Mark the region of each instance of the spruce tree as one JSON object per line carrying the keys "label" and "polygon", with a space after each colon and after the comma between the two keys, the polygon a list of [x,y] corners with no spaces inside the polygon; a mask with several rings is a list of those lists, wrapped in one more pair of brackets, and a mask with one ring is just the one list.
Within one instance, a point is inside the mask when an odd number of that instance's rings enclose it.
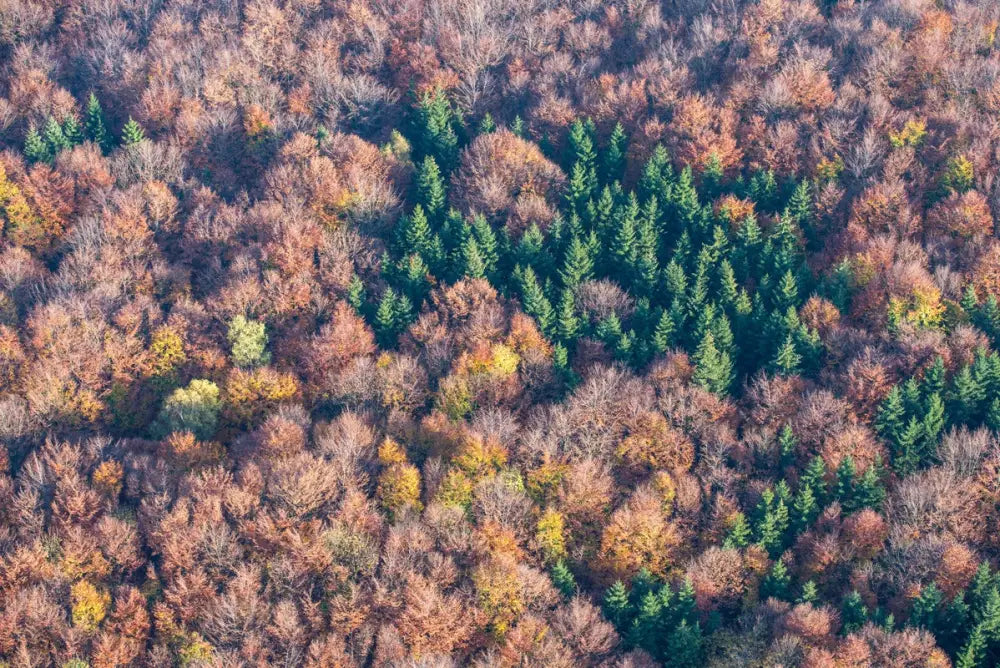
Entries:
{"label": "spruce tree", "polygon": [[661,314],[653,331],[652,346],[656,352],[661,354],[665,352],[672,346],[674,339],[675,324],[670,312],[666,310],[662,310]]}
{"label": "spruce tree", "polygon": [[496,124],[491,114],[487,111],[484,115],[479,124],[479,134],[490,134],[496,131]]}
{"label": "spruce tree", "polygon": [[130,116],[122,131],[121,141],[124,146],[130,146],[138,143],[146,139],[143,128]]}
{"label": "spruce tree", "polygon": [[606,592],[604,597],[603,606],[605,616],[620,633],[624,632],[627,626],[631,621],[631,607],[628,593],[623,583],[620,580],[613,583]]}
{"label": "spruce tree", "polygon": [[573,292],[568,289],[564,289],[561,294],[557,314],[556,331],[559,339],[564,342],[568,343],[575,341],[580,329],[580,322],[575,311],[575,303]]}
{"label": "spruce tree", "polygon": [[859,509],[867,507],[879,511],[887,493],[881,482],[880,475],[883,464],[880,457],[876,457],[875,461],[868,467],[862,475],[858,478],[855,491],[853,509]]}
{"label": "spruce tree", "polygon": [[955,657],[955,668],[981,668],[986,666],[987,644],[986,636],[982,626],[977,625],[972,630],[967,641]]}
{"label": "spruce tree", "polygon": [[916,417],[912,417],[898,439],[893,454],[893,468],[899,475],[907,475],[917,470],[921,461],[921,446],[923,439],[923,427]]}
{"label": "spruce tree", "polygon": [[550,335],[554,321],[554,312],[551,304],[541,288],[534,270],[530,266],[522,268],[519,264],[514,271],[514,278],[519,288],[523,307],[525,312],[535,318],[544,334]]}
{"label": "spruce tree", "polygon": [[851,455],[845,455],[841,460],[836,471],[836,499],[846,508],[853,507],[855,491],[856,477],[856,465]]}
{"label": "spruce tree", "polygon": [[487,271],[486,264],[479,249],[479,245],[474,237],[470,236],[465,242],[462,247],[463,275],[469,278],[485,278]]}
{"label": "spruce tree", "polygon": [[826,465],[821,456],[815,456],[809,463],[804,471],[800,480],[800,487],[808,487],[811,491],[818,504],[824,505],[827,498],[826,469]]}
{"label": "spruce tree", "polygon": [[589,280],[593,277],[594,262],[590,247],[579,236],[574,236],[567,245],[562,266],[558,273],[564,288],[573,289],[583,282]]}
{"label": "spruce tree", "polygon": [[443,91],[438,89],[422,96],[416,109],[416,148],[420,156],[432,155],[442,172],[450,173],[457,163],[459,149],[456,129],[457,119],[450,103]]}
{"label": "spruce tree", "polygon": [[662,656],[669,657],[669,665],[679,668],[694,668],[703,665],[703,639],[700,624],[696,622],[692,624],[683,619],[678,626],[667,634]]}
{"label": "spruce tree", "polygon": [[603,156],[603,174],[605,182],[622,181],[624,174],[628,140],[623,126],[619,121],[613,129]]}
{"label": "spruce tree", "polygon": [[760,595],[762,599],[771,598],[776,598],[780,600],[788,600],[790,596],[791,578],[783,561],[779,560],[774,563],[771,570],[761,583],[761,590]]}
{"label": "spruce tree", "polygon": [[803,586],[802,591],[796,603],[804,603],[813,604],[819,600],[819,594],[817,586],[814,581],[810,580],[805,582]]}
{"label": "spruce tree", "polygon": [[802,359],[796,350],[795,343],[792,334],[787,334],[785,341],[779,349],[772,364],[772,366],[776,372],[782,375],[793,375],[799,372],[800,366]]}
{"label": "spruce tree", "polygon": [[705,333],[694,354],[693,359],[695,370],[692,380],[698,385],[718,395],[726,395],[734,379],[733,365],[729,355],[717,349],[713,335],[710,331]]}
{"label": "spruce tree", "polygon": [[724,547],[730,549],[742,549],[749,545],[751,540],[751,529],[745,515],[741,512],[737,512],[733,517],[730,528],[723,544]]}
{"label": "spruce tree", "polygon": [[575,594],[577,587],[575,578],[563,560],[559,560],[553,566],[551,572],[551,578],[556,589],[562,594],[564,598],[569,599]]}
{"label": "spruce tree", "polygon": [[793,502],[793,523],[796,533],[801,533],[807,530],[815,520],[819,513],[819,507],[817,503],[812,489],[808,486],[803,485],[796,495]]}
{"label": "spruce tree", "polygon": [[83,129],[75,116],[71,114],[64,119],[62,126],[62,131],[64,136],[71,146],[75,146],[81,144],[84,140]]}
{"label": "spruce tree", "polygon": [[909,623],[913,626],[924,628],[932,632],[936,631],[937,619],[943,599],[943,594],[935,583],[923,587],[919,596],[914,603],[910,615]]}
{"label": "spruce tree", "polygon": [[874,423],[877,433],[892,444],[897,444],[904,430],[905,407],[903,403],[902,394],[898,386],[894,386],[887,395],[881,404]]}
{"label": "spruce tree", "polygon": [[25,138],[23,152],[28,163],[49,162],[52,157],[48,146],[36,128],[32,124],[29,128]]}
{"label": "spruce tree", "polygon": [[499,258],[499,246],[496,235],[492,228],[484,216],[478,215],[473,218],[472,225],[472,234],[476,241],[480,255],[483,260],[485,268],[485,273],[487,277],[492,277],[497,270]]}
{"label": "spruce tree", "polygon": [[628,636],[629,645],[641,648],[655,656],[659,655],[659,645],[663,630],[660,623],[662,609],[659,596],[652,591],[647,591],[640,600]]}
{"label": "spruce tree", "polygon": [[84,119],[84,131],[86,138],[96,144],[105,154],[109,149],[108,138],[103,112],[100,104],[95,94],[92,91],[89,96]]}
{"label": "spruce tree", "polygon": [[398,320],[397,310],[398,306],[396,293],[391,287],[387,287],[383,294],[375,313],[373,325],[380,344],[384,347],[390,347],[395,341],[397,333],[396,327]]}
{"label": "spruce tree", "polygon": [[365,289],[362,281],[357,274],[353,274],[348,285],[346,298],[349,305],[350,304],[358,314],[362,314],[362,310],[365,303]]}
{"label": "spruce tree", "polygon": [[444,213],[446,198],[445,186],[437,163],[432,156],[427,155],[421,164],[417,179],[417,202],[423,206],[429,219],[437,221]]}
{"label": "spruce tree", "polygon": [[64,150],[70,148],[71,144],[65,136],[61,125],[53,117],[49,117],[43,132],[43,137],[48,147],[50,156],[54,157]]}
{"label": "spruce tree", "polygon": [[844,599],[841,606],[841,621],[842,623],[841,632],[846,635],[860,629],[868,619],[868,610],[859,594],[856,590],[852,590]]}
{"label": "spruce tree", "polygon": [[945,408],[939,394],[932,394],[928,400],[928,407],[922,422],[922,436],[921,461],[925,464],[929,463],[936,455],[938,442],[945,423]]}

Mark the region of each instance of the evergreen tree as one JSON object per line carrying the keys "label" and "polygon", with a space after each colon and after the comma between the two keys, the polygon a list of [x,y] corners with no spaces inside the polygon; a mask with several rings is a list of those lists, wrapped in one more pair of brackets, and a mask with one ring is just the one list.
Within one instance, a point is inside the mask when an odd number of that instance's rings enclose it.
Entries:
{"label": "evergreen tree", "polygon": [[885,489],[880,481],[880,472],[883,465],[880,458],[876,457],[875,461],[865,471],[857,481],[852,510],[868,507],[878,511],[881,507],[886,495]]}
{"label": "evergreen tree", "polygon": [[628,146],[628,141],[623,125],[617,122],[610,136],[607,147],[604,152],[603,171],[605,182],[609,183],[616,180],[622,180],[624,175],[625,163]]}
{"label": "evergreen tree", "polygon": [[358,275],[353,273],[348,286],[346,298],[348,302],[358,314],[362,314],[362,310],[365,303],[365,289],[363,283]]}
{"label": "evergreen tree", "polygon": [[841,620],[842,624],[841,631],[845,636],[861,628],[868,621],[868,610],[859,594],[856,590],[852,590],[843,600],[841,608]]}
{"label": "evergreen tree", "polygon": [[36,128],[32,124],[29,128],[25,138],[23,152],[28,163],[49,162],[52,158],[49,147]]}
{"label": "evergreen tree", "polygon": [[575,301],[572,291],[568,289],[564,289],[561,294],[560,303],[559,301],[556,325],[558,338],[562,341],[568,343],[574,341],[579,333],[580,323],[575,311]]}
{"label": "evergreen tree", "polygon": [[945,371],[944,360],[939,354],[935,359],[931,366],[926,369],[921,384],[921,392],[923,396],[930,397],[936,394],[940,397],[944,396],[945,388]]}
{"label": "evergreen tree", "polygon": [[793,375],[798,373],[802,359],[800,355],[797,353],[792,335],[788,333],[784,343],[779,349],[772,364],[776,372],[782,375]]}
{"label": "evergreen tree", "polygon": [[955,660],[955,668],[980,668],[986,666],[987,642],[984,631],[982,626],[976,626],[972,630],[967,641],[958,653]]}
{"label": "evergreen tree", "polygon": [[898,444],[900,438],[904,430],[905,407],[903,403],[902,394],[898,386],[894,386],[882,402],[879,409],[874,425],[879,435],[894,445]]}
{"label": "evergreen tree", "polygon": [[401,216],[396,229],[396,251],[403,256],[412,253],[416,253],[422,256],[425,260],[430,259],[434,245],[433,233],[422,205],[417,204],[409,216]]}
{"label": "evergreen tree", "polygon": [[551,572],[551,578],[556,589],[567,599],[572,598],[576,591],[577,587],[575,578],[563,560],[559,560],[553,566]]}
{"label": "evergreen tree", "polygon": [[819,508],[812,490],[809,486],[803,485],[797,493],[793,502],[794,526],[797,533],[801,533],[807,530],[815,520],[819,513]]}
{"label": "evergreen tree", "polygon": [[486,277],[486,265],[479,250],[478,242],[471,235],[465,242],[462,247],[463,276],[474,279]]}
{"label": "evergreen tree", "polygon": [[822,457],[816,456],[810,461],[802,475],[800,482],[800,489],[806,487],[810,489],[817,503],[824,506],[827,496],[826,473],[826,465]]}
{"label": "evergreen tree", "polygon": [[122,131],[121,141],[124,146],[130,146],[138,143],[142,141],[146,138],[142,127],[130,116]]}
{"label": "evergreen tree", "polygon": [[491,114],[487,111],[484,115],[479,124],[479,134],[490,134],[496,131],[496,124]]}
{"label": "evergreen tree", "polygon": [[484,216],[478,215],[473,218],[471,230],[476,242],[480,256],[483,260],[486,277],[492,277],[497,270],[499,259],[499,246],[495,232]]}
{"label": "evergreen tree", "polygon": [[437,163],[431,155],[427,155],[421,164],[417,179],[417,202],[423,206],[429,219],[438,221],[444,213],[446,198],[445,186]]}
{"label": "evergreen tree", "polygon": [[663,309],[653,332],[652,347],[656,352],[661,354],[665,352],[672,346],[675,326],[674,321],[669,311]]}
{"label": "evergreen tree", "polygon": [[594,261],[590,246],[583,241],[579,236],[573,236],[566,248],[562,267],[559,271],[559,277],[565,288],[574,289],[583,282],[591,279],[593,275]]}
{"label": "evergreen tree", "polygon": [[404,295],[398,295],[391,287],[387,287],[380,301],[375,314],[374,329],[382,347],[389,348],[394,344],[399,333],[406,325],[409,319],[412,308],[408,298]]}
{"label": "evergreen tree", "polygon": [[803,586],[801,595],[797,601],[797,603],[804,603],[813,604],[817,602],[819,598],[818,590],[816,584],[811,579],[810,581],[805,582]]}
{"label": "evergreen tree", "polygon": [[84,119],[84,131],[86,138],[96,144],[105,153],[109,150],[108,137],[103,112],[100,104],[95,94],[92,91],[89,96]]}
{"label": "evergreen tree", "polygon": [[733,517],[729,531],[724,541],[723,546],[729,549],[740,549],[744,548],[750,544],[751,536],[751,530],[745,516],[742,512],[737,512]]}
{"label": "evergreen tree", "polygon": [[893,468],[899,475],[907,475],[917,470],[921,460],[920,452],[923,433],[923,426],[915,417],[910,419],[897,441],[893,454]]}
{"label": "evergreen tree", "polygon": [[574,167],[579,164],[583,171],[585,195],[583,201],[590,198],[597,188],[596,154],[594,140],[594,130],[592,121],[585,123],[578,119],[571,125],[568,136],[568,158],[567,167]]}
{"label": "evergreen tree", "polygon": [[922,423],[922,436],[921,461],[926,465],[937,454],[937,445],[945,423],[945,411],[944,404],[939,395],[933,393],[928,400],[928,407]]}
{"label": "evergreen tree", "polygon": [[935,633],[938,613],[944,596],[936,584],[932,583],[922,588],[920,595],[913,604],[909,621],[912,626],[921,627]]}
{"label": "evergreen tree", "polygon": [[728,354],[719,351],[715,344],[714,335],[710,332],[706,332],[695,352],[693,358],[695,370],[692,380],[698,385],[716,394],[726,396],[734,379],[733,366]]}
{"label": "evergreen tree", "polygon": [[637,252],[636,224],[639,212],[638,202],[633,193],[618,222],[614,237],[611,239],[610,248],[611,265],[614,270],[619,281],[627,284],[635,277],[634,268]]}
{"label": "evergreen tree", "polygon": [[774,563],[771,570],[761,583],[761,590],[760,595],[762,599],[771,598],[776,598],[782,600],[788,600],[790,596],[791,579],[786,566],[783,561],[779,560]]}
{"label": "evergreen tree", "polygon": [[713,151],[709,156],[702,173],[702,189],[707,199],[712,200],[716,198],[720,192],[722,183],[724,176],[724,171],[719,157],[717,153]]}
{"label": "evergreen tree", "polygon": [[952,396],[950,413],[956,423],[974,424],[978,422],[986,395],[984,390],[973,374],[970,366],[965,366],[956,373],[953,382]]}
{"label": "evergreen tree", "polygon": [[551,334],[551,330],[554,323],[554,312],[550,302],[542,290],[534,271],[530,266],[522,268],[519,264],[514,271],[514,278],[519,288],[524,311],[536,319],[542,332],[547,335]]}
{"label": "evergreen tree", "polygon": [[779,462],[781,466],[787,466],[791,464],[793,460],[797,446],[797,440],[790,425],[786,424],[779,433],[778,438],[778,442]]}
{"label": "evergreen tree", "polygon": [[523,139],[526,135],[526,131],[524,122],[520,115],[516,115],[512,122],[511,121],[510,130],[514,135],[519,137]]}
{"label": "evergreen tree", "polygon": [[692,624],[683,619],[678,626],[667,634],[663,655],[669,658],[669,665],[679,668],[694,668],[703,665],[703,639],[700,624],[696,622]]}
{"label": "evergreen tree", "polygon": [[790,519],[785,500],[781,498],[771,489],[767,489],[762,493],[762,498],[757,507],[757,524],[755,530],[756,542],[773,556],[781,552],[783,540],[790,524]]}
{"label": "evergreen tree", "polygon": [[62,124],[62,133],[71,146],[75,146],[81,144],[84,140],[83,129],[74,115],[70,114],[65,119]]}
{"label": "evergreen tree", "polygon": [[838,466],[836,472],[836,499],[846,508],[853,507],[855,490],[856,467],[852,455],[845,455]]}
{"label": "evergreen tree", "polygon": [[628,593],[624,585],[621,581],[615,581],[604,595],[603,607],[605,616],[621,634],[631,622],[631,607]]}
{"label": "evergreen tree", "polygon": [[70,148],[71,144],[64,134],[62,127],[53,117],[49,117],[43,132],[43,137],[48,147],[48,152],[50,156],[54,157],[63,150]]}
{"label": "evergreen tree", "polygon": [[457,163],[458,155],[457,117],[444,93],[439,89],[422,96],[417,105],[415,122],[417,139],[416,144],[417,151],[420,156],[430,155],[434,158],[438,167],[446,173],[450,173]]}
{"label": "evergreen tree", "polygon": [[659,644],[663,630],[660,623],[662,609],[659,597],[652,591],[647,591],[640,601],[628,635],[628,640],[630,645],[641,648],[655,656],[659,656]]}

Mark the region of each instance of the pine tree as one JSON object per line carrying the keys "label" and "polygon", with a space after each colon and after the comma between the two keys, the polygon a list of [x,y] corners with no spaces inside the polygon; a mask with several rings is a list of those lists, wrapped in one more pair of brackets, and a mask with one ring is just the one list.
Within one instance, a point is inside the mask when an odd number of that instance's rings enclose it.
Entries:
{"label": "pine tree", "polygon": [[469,278],[485,278],[487,269],[486,264],[479,249],[479,246],[474,237],[470,236],[465,242],[462,247],[463,275]]}
{"label": "pine tree", "polygon": [[986,666],[987,643],[984,631],[981,626],[976,626],[972,630],[966,643],[958,653],[955,660],[955,668],[980,668]]}
{"label": "pine tree", "polygon": [[130,116],[122,131],[121,141],[124,146],[130,146],[138,143],[146,139],[143,128]]}
{"label": "pine tree", "polygon": [[395,341],[397,334],[398,310],[398,300],[395,292],[391,287],[387,287],[380,301],[375,314],[374,328],[379,339],[380,344],[384,347],[390,347]]}
{"label": "pine tree", "polygon": [[826,473],[826,465],[822,457],[816,456],[810,461],[802,475],[800,482],[800,488],[807,487],[810,489],[817,503],[821,505],[825,503],[827,496]]}
{"label": "pine tree", "polygon": [[50,156],[54,157],[64,150],[71,147],[69,140],[65,136],[61,125],[53,117],[49,117],[43,132],[43,137],[48,147]]}
{"label": "pine tree", "polygon": [[801,594],[796,603],[801,603],[814,604],[819,598],[817,586],[814,581],[810,580],[804,583]]}
{"label": "pine tree", "polygon": [[921,458],[921,444],[923,436],[923,425],[913,416],[910,420],[898,439],[893,454],[893,468],[900,475],[907,475],[916,471],[920,464]]}
{"label": "pine tree", "polygon": [[496,124],[491,114],[487,111],[484,115],[479,124],[479,134],[490,134],[496,131]]}
{"label": "pine tree", "polygon": [[655,328],[653,332],[652,343],[652,347],[656,352],[661,354],[667,351],[673,345],[675,324],[673,319],[669,311],[663,310],[658,320]]}
{"label": "pine tree", "polygon": [[729,549],[740,549],[744,548],[750,544],[751,536],[751,530],[745,515],[741,512],[737,512],[733,517],[729,531],[724,541],[723,546]]}
{"label": "pine tree", "polygon": [[877,455],[875,460],[865,471],[857,481],[854,499],[853,509],[859,509],[867,507],[878,511],[886,496],[886,492],[880,480],[880,472],[883,465],[881,459]]}
{"label": "pine tree", "polygon": [[815,520],[819,513],[819,507],[817,503],[813,492],[811,488],[803,485],[796,495],[793,504],[794,525],[796,533],[801,533],[807,530]]}
{"label": "pine tree", "polygon": [[902,394],[898,386],[894,386],[881,403],[874,425],[878,434],[892,444],[897,444],[904,430],[905,407],[903,403]]}
{"label": "pine tree", "polygon": [[102,108],[95,94],[91,91],[87,104],[84,121],[84,131],[86,138],[96,144],[105,154],[109,149],[108,138]]}
{"label": "pine tree", "polygon": [[786,566],[783,561],[779,560],[774,563],[771,570],[761,583],[761,590],[760,594],[762,599],[771,598],[776,598],[780,600],[788,600],[790,596],[791,579]]}
{"label": "pine tree", "polygon": [[632,646],[641,648],[655,656],[659,655],[659,643],[663,630],[660,623],[662,609],[659,597],[652,591],[647,591],[642,597],[640,601],[628,635],[628,641]]}
{"label": "pine tree", "polygon": [[851,507],[854,502],[855,488],[856,467],[852,455],[845,455],[841,460],[836,471],[836,499],[845,507]]}
{"label": "pine tree", "polygon": [[706,162],[702,174],[702,188],[705,195],[708,200],[712,200],[716,198],[720,192],[722,183],[724,176],[724,171],[719,157],[717,153],[713,151]]}
{"label": "pine tree", "polygon": [[921,460],[924,464],[929,463],[937,452],[937,445],[945,423],[945,411],[944,404],[939,395],[934,394],[929,397],[927,411],[922,422],[922,435]]}
{"label": "pine tree", "polygon": [[74,115],[70,114],[64,120],[62,124],[62,133],[71,146],[75,146],[80,144],[84,141],[83,130],[79,122]]}
{"label": "pine tree", "polygon": [[365,302],[365,289],[363,283],[357,274],[353,274],[348,285],[346,298],[348,303],[352,306],[357,313],[361,315]]}
{"label": "pine tree", "polygon": [[574,341],[579,333],[580,327],[580,322],[575,312],[575,301],[572,291],[568,289],[563,289],[558,307],[556,327],[558,338],[562,341],[568,343]]}
{"label": "pine tree", "polygon": [[621,215],[613,238],[610,243],[610,256],[612,261],[611,265],[619,282],[628,284],[635,276],[634,269],[637,253],[636,224],[639,212],[639,204],[633,192],[628,203]]}
{"label": "pine tree", "polygon": [[692,379],[695,383],[711,392],[721,395],[726,395],[734,379],[734,375],[732,363],[728,354],[719,351],[716,347],[714,337],[711,332],[706,332],[698,346],[693,357],[695,371]]}
{"label": "pine tree", "polygon": [[432,155],[440,169],[446,173],[450,173],[457,163],[458,155],[458,137],[456,132],[457,118],[445,93],[438,89],[421,97],[416,110],[416,149],[420,156]]}
{"label": "pine tree", "polygon": [[499,259],[499,246],[496,235],[492,228],[484,216],[478,215],[473,218],[472,225],[472,234],[476,241],[479,252],[483,260],[485,269],[485,276],[492,277],[497,270]]}
{"label": "pine tree", "polygon": [[909,621],[912,626],[924,628],[932,632],[936,632],[936,626],[939,609],[944,596],[936,584],[932,583],[922,588],[920,595],[913,604]]}
{"label": "pine tree", "polygon": [[510,127],[510,131],[516,136],[521,138],[525,138],[526,134],[526,130],[524,122],[520,115],[516,115],[511,123]]}
{"label": "pine tree", "polygon": [[437,163],[432,156],[427,155],[421,164],[417,179],[417,202],[423,206],[429,219],[438,221],[444,213],[446,198],[445,186]]}
{"label": "pine tree", "polygon": [[950,413],[957,424],[976,424],[980,417],[986,395],[984,390],[973,374],[970,366],[965,366],[956,373],[954,377]]}
{"label": "pine tree", "polygon": [[554,323],[554,312],[550,302],[542,290],[534,271],[530,266],[524,267],[519,266],[514,269],[514,278],[520,289],[522,303],[525,312],[535,318],[542,332],[547,335],[551,334],[551,330]]}
{"label": "pine tree", "polygon": [[845,636],[861,628],[868,621],[868,610],[859,594],[856,590],[852,590],[844,599],[841,606],[841,620],[842,624],[841,631]]}
{"label": "pine tree", "polygon": [[559,277],[564,287],[570,289],[574,289],[583,282],[589,280],[593,277],[594,260],[589,245],[577,236],[573,236],[566,248],[562,267],[559,271]]}
{"label": "pine tree", "polygon": [[776,372],[782,375],[793,375],[798,373],[802,359],[796,350],[794,340],[791,334],[787,334],[785,341],[779,349],[772,364]]}
{"label": "pine tree", "polygon": [[603,171],[605,182],[610,182],[623,179],[628,146],[628,141],[623,125],[617,122],[610,136],[607,147],[604,152]]}
{"label": "pine tree", "polygon": [[577,587],[575,578],[563,560],[559,560],[553,566],[551,572],[551,578],[556,589],[567,599],[571,598],[575,594]]}
{"label": "pine tree", "polygon": [[692,624],[683,619],[678,626],[667,634],[663,655],[669,658],[669,665],[679,668],[693,668],[703,665],[703,639],[700,624],[696,622]]}
{"label": "pine tree", "polygon": [[28,163],[49,162],[52,158],[49,147],[48,146],[36,128],[32,124],[29,128],[25,138],[23,152]]}
{"label": "pine tree", "polygon": [[604,597],[603,606],[605,616],[621,634],[631,622],[631,607],[628,593],[623,583],[620,580],[613,583],[606,592]]}
{"label": "pine tree", "polygon": [[409,216],[401,216],[396,229],[396,251],[401,255],[416,253],[427,259],[432,255],[433,242],[433,233],[422,205],[417,204]]}

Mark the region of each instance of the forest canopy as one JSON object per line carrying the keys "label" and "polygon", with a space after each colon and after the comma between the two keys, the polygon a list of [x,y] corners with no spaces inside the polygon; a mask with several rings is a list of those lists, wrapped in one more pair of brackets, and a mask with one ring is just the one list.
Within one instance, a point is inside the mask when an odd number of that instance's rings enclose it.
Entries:
{"label": "forest canopy", "polygon": [[910,0],[0,0],[0,667],[227,666],[587,666],[986,667],[1000,664],[1000,89],[1000,5],[990,2]]}

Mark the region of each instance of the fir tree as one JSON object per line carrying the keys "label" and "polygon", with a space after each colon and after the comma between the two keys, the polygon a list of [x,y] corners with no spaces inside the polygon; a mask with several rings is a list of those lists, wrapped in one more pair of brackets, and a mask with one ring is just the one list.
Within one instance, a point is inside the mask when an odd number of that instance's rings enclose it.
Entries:
{"label": "fir tree", "polygon": [[776,561],[771,570],[761,583],[761,590],[760,594],[762,599],[771,598],[776,598],[782,600],[788,600],[790,596],[791,579],[786,566],[782,560]]}
{"label": "fir tree", "polygon": [[398,253],[403,254],[417,253],[428,260],[431,255],[434,244],[433,233],[422,205],[417,204],[409,216],[401,216],[396,229],[396,249]]}
{"label": "fir tree", "polygon": [[567,599],[572,598],[576,591],[577,587],[575,578],[563,560],[559,560],[553,566],[551,572],[551,578],[556,589]]}
{"label": "fir tree", "polygon": [[54,157],[63,150],[70,148],[71,144],[64,134],[62,127],[53,117],[49,117],[43,132],[43,137],[48,147],[48,152],[50,156]]}
{"label": "fir tree", "polygon": [[432,156],[427,155],[421,164],[417,179],[417,200],[424,208],[429,219],[438,221],[443,214],[446,201],[446,195],[445,186],[437,163]]}
{"label": "fir tree", "polygon": [[84,140],[83,129],[74,115],[70,114],[64,120],[62,124],[62,133],[71,146],[75,146],[81,144]]}
{"label": "fir tree", "polygon": [[469,278],[485,278],[487,270],[486,264],[479,249],[479,245],[474,237],[470,236],[465,242],[462,247],[463,275]]}
{"label": "fir tree", "polygon": [[478,215],[473,218],[472,225],[472,234],[476,241],[480,255],[483,260],[485,269],[485,273],[487,277],[492,277],[497,270],[499,258],[498,242],[495,232],[483,215]]}
{"label": "fir tree", "polygon": [[605,594],[603,604],[605,616],[621,634],[631,622],[631,607],[628,593],[624,584],[620,581],[616,581],[609,588]]}
{"label": "fir tree", "polygon": [[794,340],[791,334],[787,334],[785,341],[779,349],[772,364],[775,371],[782,375],[793,375],[798,373],[802,359],[796,350]]}
{"label": "fir tree", "polygon": [[130,116],[122,131],[121,141],[124,146],[130,146],[138,143],[142,141],[146,138],[142,127]]}
{"label": "fir tree", "polygon": [[836,471],[836,498],[844,507],[853,507],[855,491],[856,467],[852,455],[845,455],[841,460]]}
{"label": "fir tree", "polygon": [[804,583],[801,594],[797,601],[799,603],[813,604],[817,602],[819,598],[819,593],[816,584],[811,580]]}
{"label": "fir tree", "polygon": [[933,633],[936,629],[936,624],[939,611],[944,596],[936,584],[932,583],[922,588],[920,595],[913,604],[909,621],[911,625],[927,629]]}
{"label": "fir tree", "polygon": [[348,285],[346,298],[348,302],[358,314],[362,314],[362,310],[365,303],[365,289],[362,281],[357,274],[353,274]]}
{"label": "fir tree", "polygon": [[922,422],[922,440],[921,457],[922,463],[929,463],[936,454],[938,441],[943,430],[945,422],[945,411],[944,404],[939,395],[935,394],[929,397],[927,411]]}
{"label": "fir tree", "polygon": [[733,367],[729,355],[718,350],[712,333],[707,331],[698,346],[693,357],[695,368],[693,382],[715,394],[726,395],[734,379]]}
{"label": "fir tree", "polygon": [[859,594],[856,590],[852,590],[844,599],[841,606],[841,621],[842,623],[841,632],[846,635],[860,629],[868,619],[868,610]]}
{"label": "fir tree", "polygon": [[972,630],[966,643],[962,647],[956,656],[955,663],[955,668],[980,668],[986,666],[987,643],[986,636],[982,626],[976,626]]}
{"label": "fir tree", "polygon": [[490,134],[496,131],[496,124],[491,114],[487,111],[484,115],[479,124],[479,134]]}
{"label": "fir tree", "polygon": [[608,144],[603,157],[603,174],[605,181],[609,183],[618,180],[622,180],[624,173],[628,140],[623,126],[619,121],[615,126],[609,138]]}
{"label": "fir tree", "polygon": [[816,456],[810,461],[802,475],[800,482],[800,489],[807,486],[811,491],[817,503],[824,506],[827,496],[826,471],[826,465],[822,457]]}
{"label": "fir tree", "polygon": [[663,309],[653,332],[652,343],[653,349],[658,353],[664,353],[672,346],[675,326],[674,321],[669,311]]}
{"label": "fir tree", "polygon": [[973,424],[977,423],[985,398],[985,391],[974,376],[970,366],[965,366],[956,373],[953,382],[952,396],[950,413],[956,423]]}
{"label": "fir tree", "polygon": [[921,444],[923,437],[923,425],[914,417],[912,417],[898,439],[893,454],[893,468],[899,475],[907,475],[917,470],[921,460]]}
{"label": "fir tree", "polygon": [[23,152],[28,163],[49,162],[52,158],[49,147],[36,128],[32,125],[29,129],[25,137]]}
{"label": "fir tree", "polygon": [[693,668],[703,665],[703,639],[700,624],[696,622],[692,624],[683,619],[678,626],[667,634],[663,655],[669,658],[669,665],[679,668]]}
{"label": "fir tree", "polygon": [[100,104],[95,94],[92,91],[89,96],[84,119],[84,131],[86,138],[96,144],[103,152],[107,152],[109,147],[108,142],[108,137],[102,109]]}
{"label": "fir tree", "polygon": [[659,644],[663,630],[660,623],[662,609],[659,597],[652,591],[647,591],[640,601],[628,635],[628,640],[630,645],[641,648],[655,656],[659,656]]}
{"label": "fir tree", "polygon": [[881,404],[874,425],[876,430],[881,437],[893,444],[897,444],[904,430],[905,407],[903,403],[902,394],[898,386],[894,386]]}
{"label": "fir tree", "polygon": [[751,530],[745,516],[742,512],[737,512],[733,517],[729,531],[724,541],[723,546],[729,549],[740,549],[744,548],[750,544],[751,536]]}
{"label": "fir tree", "polygon": [[398,311],[398,299],[395,292],[391,287],[387,287],[383,294],[375,313],[374,328],[380,343],[383,347],[390,347],[395,341],[399,316]]}
{"label": "fir tree", "polygon": [[510,131],[516,136],[523,139],[526,135],[526,131],[524,122],[520,115],[516,115],[511,123],[510,127]]}
{"label": "fir tree", "polygon": [[557,319],[556,325],[558,338],[564,342],[570,342],[575,341],[580,329],[580,322],[575,311],[575,301],[572,291],[568,289],[564,289],[561,294],[556,317]]}
{"label": "fir tree", "polygon": [[867,507],[879,511],[887,493],[880,480],[880,471],[883,465],[881,459],[877,455],[875,460],[857,480],[852,510]]}
{"label": "fir tree", "polygon": [[421,96],[416,111],[416,147],[420,156],[430,155],[434,158],[438,167],[446,173],[450,173],[457,163],[458,153],[457,118],[445,94],[439,89]]}
{"label": "fir tree", "polygon": [[594,263],[590,246],[577,236],[573,236],[566,248],[562,267],[559,271],[559,277],[564,287],[574,289],[583,282],[589,280],[593,277],[593,271]]}
{"label": "fir tree", "polygon": [[809,486],[802,486],[795,496],[793,503],[794,526],[796,533],[801,533],[807,530],[815,520],[819,513],[819,508],[812,490]]}
{"label": "fir tree", "polygon": [[724,171],[719,157],[717,153],[713,151],[709,156],[702,172],[702,188],[707,199],[712,200],[716,198],[720,192],[724,175]]}
{"label": "fir tree", "polygon": [[514,278],[519,287],[523,306],[526,313],[536,319],[543,333],[550,334],[554,321],[554,312],[550,302],[542,290],[534,271],[530,266],[526,267],[517,266],[514,271]]}

